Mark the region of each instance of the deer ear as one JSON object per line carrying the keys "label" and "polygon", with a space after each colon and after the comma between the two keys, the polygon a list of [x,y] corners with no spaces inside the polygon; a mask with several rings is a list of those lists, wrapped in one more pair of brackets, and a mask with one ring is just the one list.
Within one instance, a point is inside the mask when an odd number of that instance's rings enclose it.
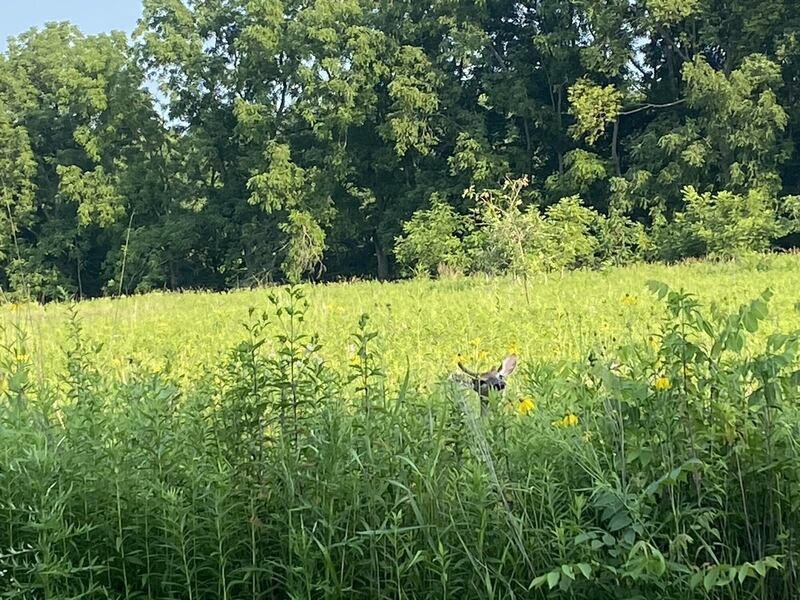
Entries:
{"label": "deer ear", "polygon": [[513,373],[516,368],[517,364],[517,356],[512,354],[506,357],[503,361],[499,372],[503,377],[507,377]]}

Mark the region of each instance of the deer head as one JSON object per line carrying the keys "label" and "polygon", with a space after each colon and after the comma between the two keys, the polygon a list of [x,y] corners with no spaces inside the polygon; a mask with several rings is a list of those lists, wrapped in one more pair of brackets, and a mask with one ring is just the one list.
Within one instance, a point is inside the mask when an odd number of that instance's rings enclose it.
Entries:
{"label": "deer head", "polygon": [[477,373],[470,370],[465,367],[462,362],[458,362],[458,366],[469,378],[469,382],[474,391],[478,393],[481,398],[481,412],[482,416],[486,416],[489,411],[488,397],[492,391],[501,392],[505,389],[507,379],[517,367],[517,357],[513,354],[506,357],[498,368],[482,373]]}

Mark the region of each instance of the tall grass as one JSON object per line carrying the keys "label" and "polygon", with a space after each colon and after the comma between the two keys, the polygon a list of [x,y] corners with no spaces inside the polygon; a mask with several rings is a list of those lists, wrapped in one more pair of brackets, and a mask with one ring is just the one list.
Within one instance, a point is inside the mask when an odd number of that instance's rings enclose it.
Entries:
{"label": "tall grass", "polygon": [[[650,334],[629,336],[615,345],[596,343],[590,359],[528,362],[510,396],[493,398],[491,416],[481,420],[473,394],[442,379],[429,389],[416,384],[410,367],[387,386],[385,347],[371,319],[364,317],[346,341],[352,348],[345,369],[332,368],[323,357],[306,295],[300,287],[273,294],[264,311],[254,311],[221,362],[207,365],[191,381],[145,364],[113,369],[72,312],[57,373],[38,377],[26,334],[20,328],[0,356],[3,379],[0,398],[0,598],[498,598],[555,595],[572,598],[793,598],[796,590],[800,460],[797,449],[800,339],[796,333],[759,334],[768,317],[769,292],[733,310],[706,310],[695,297],[652,284],[660,308],[649,321]],[[522,410],[522,395],[529,395],[536,408]]]}
{"label": "tall grass", "polygon": [[[648,265],[529,278],[530,302],[526,302],[522,282],[507,279],[456,279],[440,281],[410,281],[395,283],[363,282],[302,287],[311,305],[305,317],[309,331],[318,334],[326,364],[344,375],[356,349],[346,333],[355,330],[360,314],[369,313],[372,328],[381,333],[374,343],[389,385],[398,385],[409,363],[413,386],[420,388],[438,380],[453,364],[455,353],[462,352],[471,364],[487,367],[511,347],[518,347],[523,365],[584,359],[588,349],[601,342],[611,347],[631,338],[643,340],[659,320],[663,307],[646,291],[646,281],[653,279],[693,291],[708,306],[715,302],[728,311],[770,286],[775,290],[771,312],[762,332],[800,328],[800,313],[792,308],[800,299],[796,293],[800,255],[766,256],[757,262],[712,264]],[[80,303],[76,309],[92,339],[103,343],[97,353],[105,368],[124,375],[138,365],[155,370],[170,371],[172,377],[187,383],[194,382],[210,365],[219,363],[242,336],[240,325],[250,307],[268,307],[269,288],[218,294],[194,292],[99,299]],[[23,326],[30,336],[28,340],[36,375],[57,373],[64,368],[62,348],[67,340],[69,312],[63,304],[0,306],[0,324]],[[272,346],[275,332],[269,327],[266,344]],[[636,302],[623,302],[628,293]]]}

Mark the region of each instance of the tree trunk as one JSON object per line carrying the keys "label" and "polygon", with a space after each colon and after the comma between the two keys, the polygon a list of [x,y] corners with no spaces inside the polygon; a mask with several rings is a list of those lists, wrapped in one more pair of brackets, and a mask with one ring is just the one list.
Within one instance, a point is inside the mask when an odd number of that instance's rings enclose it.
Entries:
{"label": "tree trunk", "polygon": [[388,257],[376,236],[373,236],[373,240],[375,248],[375,254],[377,261],[377,275],[379,280],[383,281],[388,279],[389,273]]}
{"label": "tree trunk", "polygon": [[76,258],[77,271],[78,293],[78,299],[81,300],[83,299],[83,292],[81,270],[81,259],[80,254],[78,251]]}
{"label": "tree trunk", "polygon": [[558,93],[557,108],[556,115],[557,113],[558,145],[558,162],[559,176],[564,177],[564,156],[562,150],[562,134],[563,128],[562,115],[563,83],[558,88]]}
{"label": "tree trunk", "polygon": [[176,290],[178,286],[177,275],[175,267],[173,260],[170,259],[168,263],[169,277],[169,290]]}
{"label": "tree trunk", "polygon": [[611,152],[612,150],[612,159],[614,164],[615,172],[616,176],[621,176],[621,169],[620,160],[618,152],[618,140],[619,120],[619,116],[614,122]]}

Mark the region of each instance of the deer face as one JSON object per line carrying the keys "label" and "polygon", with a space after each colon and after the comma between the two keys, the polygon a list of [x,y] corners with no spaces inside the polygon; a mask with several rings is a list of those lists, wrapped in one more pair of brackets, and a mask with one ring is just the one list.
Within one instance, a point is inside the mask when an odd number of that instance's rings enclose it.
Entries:
{"label": "deer face", "polygon": [[481,397],[488,397],[491,391],[501,392],[505,389],[508,376],[510,376],[516,368],[517,363],[517,359],[515,355],[509,355],[503,361],[499,368],[483,373],[474,373],[468,370],[459,362],[459,368],[470,376],[472,387]]}

